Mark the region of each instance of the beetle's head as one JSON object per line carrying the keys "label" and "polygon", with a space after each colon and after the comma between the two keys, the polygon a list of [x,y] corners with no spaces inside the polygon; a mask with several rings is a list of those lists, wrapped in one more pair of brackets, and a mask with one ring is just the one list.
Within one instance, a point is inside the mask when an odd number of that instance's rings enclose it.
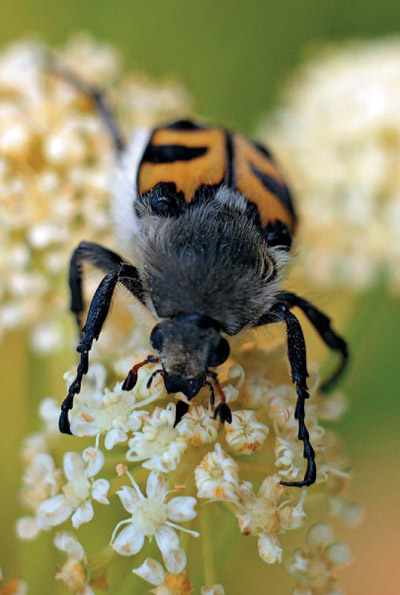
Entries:
{"label": "beetle's head", "polygon": [[154,327],[150,337],[150,341],[154,349],[158,351],[164,371],[164,381],[166,389],[169,393],[176,392],[182,392],[190,399],[194,397],[205,383],[208,369],[219,365],[225,362],[229,355],[229,345],[227,340],[220,336],[221,327],[216,321],[205,315],[193,315],[182,314],[161,322]]}

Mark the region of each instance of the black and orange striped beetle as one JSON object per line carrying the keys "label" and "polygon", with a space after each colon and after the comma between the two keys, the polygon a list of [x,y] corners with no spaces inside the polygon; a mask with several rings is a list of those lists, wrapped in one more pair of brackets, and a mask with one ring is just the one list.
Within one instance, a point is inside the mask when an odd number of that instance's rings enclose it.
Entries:
{"label": "black and orange striped beetle", "polygon": [[[332,330],[330,319],[308,301],[281,288],[296,225],[296,215],[292,197],[272,156],[264,147],[222,127],[198,124],[189,120],[181,120],[150,130],[139,130],[127,146],[103,93],[54,62],[51,68],[94,101],[111,136],[116,153],[117,169],[113,191],[113,214],[125,254],[138,264],[134,267],[129,260],[98,244],[83,241],[73,252],[70,265],[71,308],[81,329],[84,308],[81,265],[85,260],[106,273],[92,299],[78,348],[80,359],[76,377],[62,405],[59,426],[61,433],[71,433],[68,415],[89,366],[89,354],[94,340],[98,339],[108,313],[115,288],[119,282],[151,312],[157,322],[151,333],[150,342],[158,355],[151,355],[130,370],[123,385],[124,390],[131,390],[136,383],[138,368],[150,362],[157,362],[168,393],[182,392],[190,401],[204,385],[210,388],[212,405],[216,388],[219,398],[213,417],[231,423],[231,413],[214,368],[225,362],[230,354],[228,339],[244,330],[282,321],[286,324],[288,356],[297,393],[295,416],[298,421],[298,437],[303,443],[307,467],[303,481],[281,483],[288,486],[309,486],[316,481],[315,456],[305,423],[305,401],[309,396],[307,385],[306,347],[301,326],[291,309],[297,307],[301,309],[327,345],[341,355],[340,364],[329,380],[322,385],[325,390],[337,380],[345,368],[348,357],[347,343]],[[189,409],[187,401],[178,400],[175,425]]]}

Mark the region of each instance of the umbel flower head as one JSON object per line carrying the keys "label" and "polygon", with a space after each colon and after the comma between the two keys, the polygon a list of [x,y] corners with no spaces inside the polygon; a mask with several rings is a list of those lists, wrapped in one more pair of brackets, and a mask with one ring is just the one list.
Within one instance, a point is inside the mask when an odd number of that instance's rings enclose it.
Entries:
{"label": "umbel flower head", "polygon": [[400,97],[400,37],[377,41],[356,42],[319,49],[315,56],[305,63],[289,82],[286,88],[281,105],[273,117],[268,116],[259,131],[260,139],[270,145],[288,176],[295,193],[301,224],[299,228],[299,253],[293,274],[328,286],[340,286],[364,289],[383,276],[391,288],[398,294],[400,290],[400,177],[398,163],[400,136],[400,118],[398,108]]}
{"label": "umbel flower head", "polygon": [[[27,440],[29,444],[37,444],[37,451],[27,458],[21,497],[30,513],[18,521],[17,529],[20,539],[32,539],[42,531],[67,531],[85,524],[95,532],[100,551],[108,550],[107,565],[90,564],[99,552],[66,551],[69,558],[57,575],[73,591],[72,584],[86,589],[106,575],[114,555],[132,558],[132,572],[154,586],[154,593],[171,595],[191,593],[191,570],[200,564],[189,555],[199,547],[190,544],[212,537],[204,536],[202,516],[223,505],[232,518],[232,549],[236,540],[253,540],[252,551],[266,566],[286,562],[284,533],[295,531],[307,523],[307,489],[299,490],[282,486],[280,480],[297,480],[304,471],[304,461],[293,419],[297,393],[290,382],[282,348],[278,346],[268,351],[249,345],[235,354],[222,370],[222,381],[233,415],[232,425],[223,425],[214,420],[208,392],[204,389],[196,398],[187,415],[174,427],[176,401],[183,395],[167,395],[161,377],[148,389],[152,367],[140,369],[137,385],[123,396],[120,389],[122,363],[143,351],[143,330],[137,320],[132,320],[129,340],[114,360],[115,353],[106,355],[95,348],[91,367],[71,412],[71,428],[79,428],[79,435],[93,441],[94,446],[85,448],[80,455],[80,437],[73,438],[77,451],[63,452],[63,439],[56,431],[57,420],[51,413],[43,424],[43,430]],[[318,368],[311,365],[310,390],[307,417],[320,471],[314,491],[324,497],[331,510],[345,519],[354,518],[356,506],[346,501],[345,491],[349,478],[346,462],[336,432],[323,428],[322,421],[337,421],[344,409],[343,397],[337,393],[327,397],[320,396]],[[107,533],[100,524],[103,504],[113,511],[114,530]],[[224,576],[217,576],[218,584],[205,587],[206,571],[203,580],[203,593],[223,593]],[[57,537],[56,543],[74,544],[75,537]],[[110,439],[113,422],[118,433],[118,439]],[[53,412],[53,401],[46,399],[46,405]],[[327,564],[323,576],[334,566]]]}
{"label": "umbel flower head", "polygon": [[[35,350],[51,352],[65,341],[62,312],[66,312],[65,276],[71,251],[81,239],[100,241],[112,246],[109,207],[109,179],[114,163],[113,149],[93,103],[65,82],[45,70],[46,48],[38,42],[21,42],[6,48],[0,54],[0,217],[2,222],[0,234],[0,335],[17,327],[28,327]],[[122,76],[119,57],[115,49],[79,34],[72,38],[58,54],[60,61],[92,83],[110,89],[110,97],[128,133],[135,126],[148,126],[188,110],[189,101],[184,89],[176,83],[153,84],[138,76]]]}

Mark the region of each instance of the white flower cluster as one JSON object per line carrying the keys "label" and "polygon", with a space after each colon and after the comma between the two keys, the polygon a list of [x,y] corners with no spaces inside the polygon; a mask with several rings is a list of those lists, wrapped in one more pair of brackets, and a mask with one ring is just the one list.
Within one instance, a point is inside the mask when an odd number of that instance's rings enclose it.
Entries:
{"label": "white flower cluster", "polygon": [[400,117],[398,107],[400,99],[400,37],[377,41],[357,42],[320,49],[313,59],[306,63],[287,85],[282,104],[272,119],[269,115],[259,131],[260,138],[274,150],[293,187],[299,218],[299,251],[295,274],[328,286],[348,286],[361,289],[384,277],[396,292],[400,292],[400,178],[398,165],[400,136]]}
{"label": "white flower cluster", "polygon": [[[21,42],[6,48],[0,54],[0,211],[0,335],[17,327],[28,326],[34,348],[42,352],[52,352],[63,343],[65,319],[59,313],[67,311],[65,280],[71,251],[82,239],[99,241],[112,245],[109,206],[109,178],[113,168],[114,156],[110,140],[92,102],[62,80],[48,73],[45,66],[46,48],[39,43]],[[136,126],[150,125],[187,110],[189,102],[185,91],[176,83],[154,84],[136,76],[120,76],[119,56],[113,48],[97,43],[85,36],[75,36],[59,53],[59,60],[88,81],[110,89],[111,101],[121,116],[121,125],[128,133]]]}
{"label": "white flower cluster", "polygon": [[294,577],[296,581],[296,586],[293,591],[293,595],[343,595],[337,585],[332,573],[335,568],[347,564],[351,558],[347,545],[343,543],[333,541],[334,537],[332,529],[325,523],[317,523],[312,526],[308,533],[306,538],[308,549],[304,550],[297,549],[290,555],[286,561],[286,567],[290,575]]}
{"label": "white flower cluster", "polygon": [[[83,524],[96,522],[96,503],[114,504],[117,496],[129,516],[120,518],[112,534],[107,536],[113,551],[122,556],[136,556],[154,539],[162,558],[162,563],[151,557],[132,571],[155,587],[154,593],[165,594],[190,593],[191,588],[187,570],[187,555],[181,544],[178,531],[196,538],[201,530],[199,501],[212,506],[218,501],[225,504],[237,521],[239,534],[256,537],[260,558],[268,564],[281,563],[285,556],[280,536],[287,531],[301,527],[307,521],[303,505],[308,491],[294,492],[281,484],[280,480],[298,480],[304,472],[304,461],[294,418],[296,391],[292,385],[276,383],[279,376],[288,380],[282,349],[266,352],[252,347],[243,354],[243,363],[247,371],[238,363],[225,367],[222,384],[232,411],[232,424],[222,425],[214,419],[208,393],[204,390],[181,421],[174,427],[176,404],[166,392],[160,376],[149,389],[147,384],[155,366],[140,368],[137,385],[130,391],[122,391],[120,373],[136,339],[136,352],[143,353],[143,332],[139,325],[129,340],[129,351],[119,354],[117,361],[96,361],[96,354],[70,414],[73,434],[94,439],[95,446],[85,448],[83,452],[66,452],[60,460],[60,439],[57,433],[57,409],[53,399],[45,399],[40,409],[44,425],[43,431],[28,438],[23,449],[26,466],[22,491],[22,501],[33,513],[18,520],[17,531],[22,539],[32,539],[41,531],[48,531],[70,521],[76,530]],[[321,398],[318,391],[319,380],[316,366],[311,366],[310,387],[311,398],[307,404],[307,418],[312,440],[316,448],[319,473],[315,490],[323,490],[333,511],[352,521],[357,512],[355,505],[347,503],[343,496],[348,477],[338,438],[320,425],[320,420],[337,420],[344,408],[343,399],[339,394]],[[89,593],[98,577],[90,575],[84,551],[75,545],[75,538],[56,537],[56,546],[68,553],[68,560],[57,575],[76,593]],[[203,593],[224,593],[220,584],[203,588]],[[114,476],[106,463],[119,460]],[[252,471],[253,457],[257,456],[256,472]],[[71,372],[65,375],[68,386],[71,379]],[[291,498],[293,493],[298,497],[293,504]]]}

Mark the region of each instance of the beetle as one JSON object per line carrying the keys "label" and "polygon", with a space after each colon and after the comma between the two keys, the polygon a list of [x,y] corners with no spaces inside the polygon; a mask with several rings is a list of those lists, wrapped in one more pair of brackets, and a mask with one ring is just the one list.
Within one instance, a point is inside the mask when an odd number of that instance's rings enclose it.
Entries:
{"label": "beetle", "polygon": [[[139,368],[149,363],[161,363],[150,378],[148,386],[156,373],[162,374],[167,393],[181,392],[191,401],[204,385],[209,387],[213,405],[216,390],[220,399],[213,415],[223,423],[231,423],[231,413],[214,368],[224,363],[229,355],[229,338],[246,329],[282,322],[286,325],[288,357],[297,394],[295,417],[298,421],[298,437],[303,443],[306,469],[303,481],[281,482],[285,486],[309,486],[316,481],[316,463],[305,422],[305,401],[309,396],[307,385],[306,347],[301,325],[292,310],[295,306],[301,309],[327,346],[340,354],[339,366],[321,388],[325,391],[336,382],[346,367],[348,356],[347,343],[332,328],[330,319],[307,300],[281,288],[297,222],[292,196],[270,152],[261,145],[222,127],[180,120],[149,130],[138,130],[131,142],[127,145],[103,93],[60,65],[53,62],[51,70],[93,100],[110,134],[116,152],[117,170],[113,190],[113,216],[128,259],[96,243],[81,242],[72,254],[69,275],[72,310],[81,329],[84,306],[82,286],[82,262],[89,262],[105,274],[92,299],[77,350],[81,356],[76,376],[61,407],[59,430],[64,433],[71,433],[68,415],[89,366],[89,353],[105,322],[116,285],[121,284],[152,313],[157,322],[150,335],[150,343],[158,355],[151,355],[131,368],[123,384],[123,390],[131,390],[135,385]],[[186,401],[178,400],[175,426],[190,408]]]}

